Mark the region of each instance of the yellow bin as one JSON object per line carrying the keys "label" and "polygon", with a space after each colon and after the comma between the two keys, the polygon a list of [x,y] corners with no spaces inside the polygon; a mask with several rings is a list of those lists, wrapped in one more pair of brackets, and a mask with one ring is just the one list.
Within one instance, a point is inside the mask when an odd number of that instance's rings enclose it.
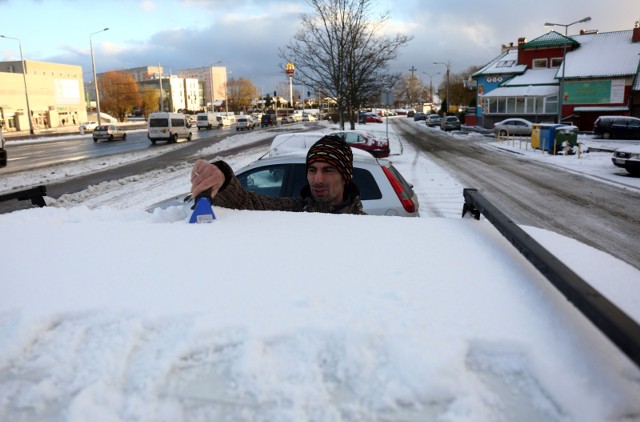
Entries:
{"label": "yellow bin", "polygon": [[531,140],[531,147],[535,149],[540,149],[540,137],[542,124],[534,124],[532,125]]}

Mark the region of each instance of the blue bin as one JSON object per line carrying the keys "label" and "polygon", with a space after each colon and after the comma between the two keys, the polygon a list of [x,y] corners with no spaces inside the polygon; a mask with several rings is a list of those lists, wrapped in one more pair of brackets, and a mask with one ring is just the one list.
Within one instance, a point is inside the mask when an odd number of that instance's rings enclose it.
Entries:
{"label": "blue bin", "polygon": [[556,129],[566,126],[561,124],[545,124],[541,125],[540,140],[540,149],[552,154],[556,152],[562,148],[562,143],[556,140]]}

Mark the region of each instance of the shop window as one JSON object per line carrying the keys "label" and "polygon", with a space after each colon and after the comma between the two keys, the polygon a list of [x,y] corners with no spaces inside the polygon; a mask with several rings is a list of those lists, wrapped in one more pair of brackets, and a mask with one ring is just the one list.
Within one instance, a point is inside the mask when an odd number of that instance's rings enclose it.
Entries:
{"label": "shop window", "polygon": [[544,113],[550,114],[554,114],[558,112],[558,97],[559,96],[556,95],[548,97],[545,98],[545,102]]}
{"label": "shop window", "polygon": [[515,112],[518,114],[524,114],[525,112],[525,99],[523,98],[517,98],[515,99],[516,103],[515,108]]}
{"label": "shop window", "polygon": [[531,97],[527,98],[526,99],[526,109],[524,112],[524,113],[529,114],[534,114],[536,113],[535,106],[535,98]]}
{"label": "shop window", "polygon": [[511,97],[512,98],[507,98],[507,113],[511,114],[515,113],[515,98]]}

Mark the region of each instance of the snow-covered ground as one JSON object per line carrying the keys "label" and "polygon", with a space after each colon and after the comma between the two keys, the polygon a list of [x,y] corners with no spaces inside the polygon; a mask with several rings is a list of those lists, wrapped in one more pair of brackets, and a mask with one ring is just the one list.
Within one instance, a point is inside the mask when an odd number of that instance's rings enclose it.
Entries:
{"label": "snow-covered ground", "polygon": [[[145,212],[146,206],[189,191],[190,163],[100,185],[58,199],[49,207],[0,215],[0,231],[6,248],[0,256],[3,289],[0,298],[0,420],[139,421],[212,420],[440,420],[445,421],[530,420],[640,420],[640,371],[554,290],[487,221],[461,219],[462,187],[453,177],[400,139],[389,125],[393,162],[414,186],[421,202],[421,219],[236,211],[216,208],[217,221],[208,225],[188,225],[189,206]],[[615,258],[551,232],[524,227],[532,235],[635,319],[640,322],[640,272]],[[487,142],[487,148],[511,148],[524,155],[640,190],[640,183],[612,166],[609,152],[555,157],[510,145]],[[0,189],[41,184],[124,161],[115,156],[4,177]],[[261,131],[230,137],[202,153],[207,155],[267,135]],[[262,148],[225,159],[236,169],[265,154]],[[367,124],[364,129],[385,137],[385,125]],[[584,136],[584,144],[598,141]]]}

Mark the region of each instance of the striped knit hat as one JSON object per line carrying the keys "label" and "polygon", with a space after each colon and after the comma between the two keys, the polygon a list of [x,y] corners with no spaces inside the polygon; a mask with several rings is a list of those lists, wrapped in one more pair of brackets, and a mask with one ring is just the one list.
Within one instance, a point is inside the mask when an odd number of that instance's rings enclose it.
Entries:
{"label": "striped knit hat", "polygon": [[308,151],[306,159],[307,167],[315,162],[324,162],[330,164],[338,170],[344,178],[347,183],[351,181],[353,170],[353,153],[350,147],[339,137],[331,135],[327,135],[322,138],[313,145]]}

